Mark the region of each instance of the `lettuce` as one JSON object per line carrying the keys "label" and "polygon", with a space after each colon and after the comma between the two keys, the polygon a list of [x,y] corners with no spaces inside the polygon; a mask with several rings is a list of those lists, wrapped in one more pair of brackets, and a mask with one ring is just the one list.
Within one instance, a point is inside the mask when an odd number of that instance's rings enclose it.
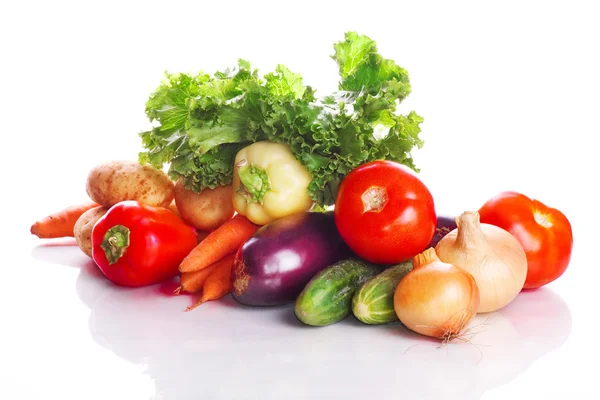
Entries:
{"label": "lettuce", "polygon": [[274,71],[261,77],[248,61],[239,59],[235,68],[208,74],[165,73],[165,78],[146,102],[146,114],[154,127],[140,134],[145,151],[139,152],[139,161],[161,168],[168,163],[170,178],[183,180],[186,187],[196,192],[232,182],[234,156],[244,146],[262,139],[288,144],[296,156],[309,170],[313,178],[309,188],[310,197],[323,207],[335,203],[338,186],[345,175],[360,164],[377,159],[395,160],[418,172],[409,152],[424,145],[419,135],[423,118],[413,111],[403,116],[396,108],[411,92],[408,72],[394,62],[381,56],[374,41],[355,32],[347,32],[344,40],[335,44],[332,59],[337,63],[340,77],[337,92],[319,98],[312,87],[304,86],[301,75],[293,72],[283,65],[278,65]]}

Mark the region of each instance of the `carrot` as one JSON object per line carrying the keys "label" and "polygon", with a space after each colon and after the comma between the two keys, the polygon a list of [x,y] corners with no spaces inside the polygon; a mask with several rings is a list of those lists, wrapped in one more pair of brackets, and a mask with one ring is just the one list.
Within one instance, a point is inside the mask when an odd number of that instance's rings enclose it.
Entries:
{"label": "carrot", "polygon": [[182,292],[194,293],[200,291],[204,283],[210,274],[215,268],[219,268],[224,259],[222,259],[201,270],[192,272],[185,272],[180,274],[180,286],[174,290],[174,294],[178,295]]}
{"label": "carrot", "polygon": [[184,258],[179,267],[179,272],[189,272],[198,271],[207,267],[226,256],[236,251],[254,234],[258,227],[252,223],[244,216],[237,214],[210,233]]}
{"label": "carrot", "polygon": [[49,238],[74,237],[74,227],[76,222],[83,213],[94,207],[99,207],[99,204],[92,202],[87,202],[89,203],[80,204],[67,207],[64,209],[49,215],[35,222],[30,229],[31,234],[38,236],[40,238]]}
{"label": "carrot", "polygon": [[231,273],[235,258],[235,253],[232,253],[219,261],[218,265],[208,276],[203,285],[201,298],[196,303],[191,306],[187,307],[186,311],[190,311],[202,304],[208,301],[218,299],[231,292],[232,286],[231,277]]}

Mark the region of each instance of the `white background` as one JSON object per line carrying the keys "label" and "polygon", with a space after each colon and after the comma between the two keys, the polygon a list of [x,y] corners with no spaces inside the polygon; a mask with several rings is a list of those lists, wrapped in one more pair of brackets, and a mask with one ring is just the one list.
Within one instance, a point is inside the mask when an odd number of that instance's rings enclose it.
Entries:
{"label": "white background", "polygon": [[[125,399],[246,399],[337,398],[478,399],[597,398],[598,316],[597,282],[600,276],[596,253],[598,168],[595,142],[600,130],[599,18],[595,1],[409,2],[360,1],[331,2],[323,0],[292,3],[259,1],[237,2],[167,1],[127,2],[7,1],[0,4],[0,158],[2,176],[0,242],[2,270],[0,349],[0,398]],[[265,74],[281,62],[304,76],[304,82],[325,93],[335,89],[338,78],[331,47],[350,29],[374,38],[382,54],[409,70],[414,91],[401,107],[423,115],[423,149],[413,154],[440,212],[453,213],[476,208],[500,190],[517,190],[565,212],[574,227],[575,245],[571,264],[563,277],[537,292],[522,294],[510,307],[492,315],[487,328],[473,340],[479,347],[454,344],[442,349],[396,326],[364,327],[350,319],[324,329],[307,329],[296,324],[289,308],[258,310],[242,308],[229,298],[183,314],[190,297],[171,298],[155,287],[138,290],[119,290],[107,282],[71,241],[45,242],[29,235],[31,222],[65,206],[88,200],[83,187],[88,170],[103,160],[136,157],[142,146],[137,134],[148,127],[143,105],[166,71],[216,71],[245,58]]]}

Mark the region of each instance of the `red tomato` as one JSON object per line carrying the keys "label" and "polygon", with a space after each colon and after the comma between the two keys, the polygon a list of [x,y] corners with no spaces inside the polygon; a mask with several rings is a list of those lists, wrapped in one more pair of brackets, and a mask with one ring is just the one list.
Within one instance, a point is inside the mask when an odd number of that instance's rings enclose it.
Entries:
{"label": "red tomato", "polygon": [[346,176],[340,185],[334,209],[335,222],[341,236],[352,250],[359,256],[370,262],[380,264],[391,264],[409,260],[426,248],[434,235],[437,221],[433,198],[429,190],[411,170],[403,165],[392,161],[373,161],[357,167]]}
{"label": "red tomato", "polygon": [[551,208],[536,200],[533,200],[522,194],[508,191],[501,193],[487,201],[479,211],[481,222],[498,226],[508,231],[514,235],[526,252],[528,264],[528,272],[524,288],[529,289],[541,287],[559,278],[565,271],[570,261],[573,243],[573,236],[571,226],[566,216],[557,209]]}

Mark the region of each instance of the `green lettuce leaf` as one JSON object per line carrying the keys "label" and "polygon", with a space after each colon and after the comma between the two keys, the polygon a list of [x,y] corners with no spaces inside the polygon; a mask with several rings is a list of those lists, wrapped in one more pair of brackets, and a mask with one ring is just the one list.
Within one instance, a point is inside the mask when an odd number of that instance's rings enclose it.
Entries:
{"label": "green lettuce leaf", "polygon": [[332,58],[337,62],[341,79],[339,86],[340,90],[358,91],[364,90],[374,95],[384,88],[389,91],[391,95],[401,100],[408,96],[411,90],[408,73],[405,69],[398,66],[394,61],[384,58],[379,54],[375,41],[365,36],[359,35],[355,32],[347,32],[344,40],[334,45],[335,53]]}
{"label": "green lettuce leaf", "polygon": [[412,91],[407,71],[379,54],[375,41],[355,32],[347,32],[343,41],[334,44],[334,53],[331,57],[337,64],[340,77],[337,92],[319,97],[311,86],[304,86],[301,75],[280,64],[262,79],[248,61],[239,59],[237,67],[216,72],[212,76],[204,73],[193,75],[181,73],[168,74],[146,102],[146,114],[154,127],[140,134],[145,151],[139,153],[140,162],[149,163],[159,168],[169,164],[169,175],[173,180],[182,179],[186,187],[197,192],[232,182],[234,157],[240,149],[255,141],[268,140],[289,145],[296,158],[307,167],[312,176],[308,194],[320,207],[334,204],[340,181],[354,168],[366,162],[379,159],[395,160],[418,172],[410,153],[412,149],[422,147],[423,143],[419,136],[422,117],[412,111],[406,115],[399,114],[397,107]]}
{"label": "green lettuce leaf", "polygon": [[301,98],[305,90],[302,81],[302,76],[299,74],[291,72],[288,68],[283,65],[277,65],[276,71],[265,75],[267,89],[271,95],[277,98]]}

